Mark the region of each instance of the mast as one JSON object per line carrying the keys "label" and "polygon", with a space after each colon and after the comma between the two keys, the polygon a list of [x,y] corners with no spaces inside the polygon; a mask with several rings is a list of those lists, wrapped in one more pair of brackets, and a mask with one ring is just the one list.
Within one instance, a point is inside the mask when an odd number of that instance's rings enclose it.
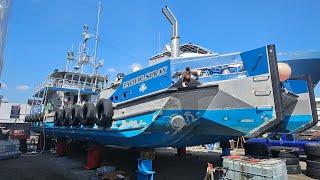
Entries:
{"label": "mast", "polygon": [[99,25],[100,21],[101,7],[101,0],[99,3],[97,18],[96,30],[95,41],[94,53],[93,62],[93,67],[94,67],[93,71],[93,75],[96,75],[97,73],[97,51],[99,39]]}
{"label": "mast", "polygon": [[65,71],[68,72],[69,68],[70,61],[73,61],[74,59],[74,46],[72,43],[72,47],[70,52],[69,50],[67,53],[66,60],[66,64]]}

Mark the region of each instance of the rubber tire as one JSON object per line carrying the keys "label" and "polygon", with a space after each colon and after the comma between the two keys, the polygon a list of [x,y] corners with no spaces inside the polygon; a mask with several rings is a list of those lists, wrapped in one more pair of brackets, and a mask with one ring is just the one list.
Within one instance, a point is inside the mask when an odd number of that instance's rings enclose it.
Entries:
{"label": "rubber tire", "polygon": [[62,123],[63,126],[68,126],[71,124],[69,123],[72,119],[72,109],[70,107],[67,107],[63,110],[65,111],[65,115],[64,119]]}
{"label": "rubber tire", "polygon": [[97,103],[95,107],[96,115],[96,124],[100,127],[111,127],[112,123],[112,118],[114,114],[114,112],[112,102],[110,99],[106,99],[102,98]]}
{"label": "rubber tire", "polygon": [[271,156],[274,158],[299,158],[299,148],[293,147],[277,146],[273,146],[269,148],[270,152],[271,152]]}
{"label": "rubber tire", "polygon": [[41,115],[42,117],[41,113],[37,113],[39,114],[36,114],[36,122],[41,122]]}
{"label": "rubber tire", "polygon": [[307,160],[306,162],[307,166],[308,167],[316,169],[319,169],[319,174],[320,172],[320,162],[316,161]]}
{"label": "rubber tire", "polygon": [[35,114],[34,117],[34,122],[39,122],[39,117],[40,119],[39,114]]}
{"label": "rubber tire", "polygon": [[273,158],[299,158],[299,153],[295,152],[288,152],[285,150],[281,150],[279,151],[275,150],[271,150],[271,154]]}
{"label": "rubber tire", "polygon": [[32,115],[32,122],[37,122],[37,114],[33,114],[35,115]]}
{"label": "rubber tire", "polygon": [[45,121],[44,120],[44,113],[40,113],[39,120],[41,122]]}
{"label": "rubber tire", "polygon": [[29,115],[31,116],[30,121],[31,122],[35,122],[36,118],[35,120],[35,114],[31,114],[33,115]]}
{"label": "rubber tire", "polygon": [[302,173],[301,168],[301,166],[299,165],[287,165],[287,174],[301,174]]}
{"label": "rubber tire", "polygon": [[25,118],[24,122],[25,120],[25,122],[29,122],[29,115],[26,115]]}
{"label": "rubber tire", "polygon": [[64,118],[64,114],[65,114],[63,109],[58,109],[55,111],[54,120],[54,125],[57,126],[62,126],[62,122]]}
{"label": "rubber tire", "polygon": [[286,165],[299,165],[299,159],[297,158],[283,158],[284,161],[285,159]]}
{"label": "rubber tire", "polygon": [[316,168],[314,168],[307,166],[306,171],[307,176],[315,179],[320,179],[320,169]]}
{"label": "rubber tire", "polygon": [[83,126],[87,126],[92,127],[94,125],[96,117],[95,115],[96,115],[95,111],[95,107],[93,103],[85,103],[83,107],[82,108],[82,119],[81,123]]}
{"label": "rubber tire", "polygon": [[71,116],[72,117],[70,121],[69,120],[69,125],[74,126],[79,126],[82,119],[82,109],[80,105],[75,105],[72,107]]}
{"label": "rubber tire", "polygon": [[307,159],[309,160],[320,161],[320,143],[307,143],[308,144],[305,144],[304,149],[306,156],[307,154]]}
{"label": "rubber tire", "polygon": [[245,143],[245,155],[256,157],[264,158],[269,156],[268,153],[268,149],[266,145],[259,143]]}

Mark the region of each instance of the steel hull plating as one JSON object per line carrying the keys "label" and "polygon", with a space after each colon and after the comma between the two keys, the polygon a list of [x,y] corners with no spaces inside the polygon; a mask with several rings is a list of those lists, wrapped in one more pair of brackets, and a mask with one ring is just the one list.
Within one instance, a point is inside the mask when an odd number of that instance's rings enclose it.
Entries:
{"label": "steel hull plating", "polygon": [[[136,72],[124,76],[122,80],[113,93],[106,97],[112,101],[114,113],[111,127],[104,128],[96,126],[92,127],[59,127],[47,122],[44,123],[44,131],[47,135],[62,138],[68,138],[127,148],[181,147],[210,143],[241,136],[254,137],[275,129],[283,131],[298,132],[317,123],[315,112],[313,89],[311,79],[291,79],[281,83],[279,78],[275,48],[272,44],[236,55],[231,55],[194,59],[171,59],[158,63]],[[213,69],[224,63],[242,63],[244,70],[234,73],[205,76],[198,79],[189,79],[189,84],[180,76],[187,73],[186,67],[193,69],[200,69],[206,67]],[[42,123],[34,123],[34,130],[41,132]]]}
{"label": "steel hull plating", "polygon": [[[142,115],[133,116],[131,115],[123,119],[116,120],[110,129],[105,129],[96,127],[92,128],[82,127],[54,127],[53,124],[46,123],[44,132],[48,135],[58,137],[66,137],[79,140],[94,142],[107,145],[130,148],[159,147],[182,147],[210,143],[245,135],[249,134],[257,128],[265,123],[266,118],[272,118],[272,112],[258,111],[254,108],[241,107],[237,99],[232,100],[228,98],[228,102],[225,106],[232,104],[239,106],[238,109],[231,108],[227,109],[221,109],[224,107],[215,107],[216,101],[227,96],[219,91],[218,86],[211,86],[193,89],[176,90],[172,92],[160,94],[155,96],[144,99],[144,103],[139,101],[116,109],[121,112],[126,108],[126,113],[130,114],[130,111],[136,111],[137,106],[144,106],[145,111],[149,112]],[[154,103],[162,106],[156,110],[148,109]],[[183,117],[182,122],[174,123],[173,119],[178,116]],[[37,131],[41,132],[41,125],[33,128]]]}

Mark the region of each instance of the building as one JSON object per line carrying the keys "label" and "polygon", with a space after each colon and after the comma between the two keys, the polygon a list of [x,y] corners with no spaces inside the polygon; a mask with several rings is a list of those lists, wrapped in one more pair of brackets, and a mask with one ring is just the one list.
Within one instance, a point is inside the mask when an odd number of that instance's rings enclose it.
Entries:
{"label": "building", "polygon": [[11,103],[6,102],[2,102],[0,105],[0,123],[23,123],[24,121],[25,116],[30,113],[31,106],[27,104]]}

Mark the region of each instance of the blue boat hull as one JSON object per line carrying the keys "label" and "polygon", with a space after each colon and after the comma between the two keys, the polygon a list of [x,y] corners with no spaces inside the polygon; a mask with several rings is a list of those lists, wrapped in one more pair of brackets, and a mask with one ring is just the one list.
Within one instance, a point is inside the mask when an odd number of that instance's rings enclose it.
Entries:
{"label": "blue boat hull", "polygon": [[293,59],[281,61],[289,64],[292,70],[292,77],[302,76],[307,75],[311,75],[312,81],[314,86],[316,86],[320,80],[320,75],[319,71],[320,67],[320,58],[313,58],[309,59]]}
{"label": "blue boat hull", "polygon": [[[282,131],[297,132],[317,123],[313,113],[315,109],[312,96],[313,88],[310,80],[300,79],[286,82],[284,87],[293,93],[284,91],[279,80],[274,46],[268,46],[242,53],[235,58],[229,58],[230,63],[242,60],[246,73],[213,76],[191,81],[188,87],[181,79],[175,79],[176,75],[186,67],[198,68],[208,64],[225,62],[225,56],[192,60],[168,60],[133,73],[124,77],[116,90],[108,97],[114,104],[113,108],[114,112],[112,126],[104,128],[98,126],[90,127],[63,127],[55,126],[51,123],[45,122],[42,130],[42,123],[35,123],[33,129],[38,132],[44,130],[45,134],[52,137],[76,139],[82,141],[94,142],[106,145],[128,148],[184,147],[216,142],[242,136],[253,137],[258,136],[277,127]],[[305,69],[297,69],[301,61],[290,60],[288,62],[294,72],[293,76],[305,75]]]}

